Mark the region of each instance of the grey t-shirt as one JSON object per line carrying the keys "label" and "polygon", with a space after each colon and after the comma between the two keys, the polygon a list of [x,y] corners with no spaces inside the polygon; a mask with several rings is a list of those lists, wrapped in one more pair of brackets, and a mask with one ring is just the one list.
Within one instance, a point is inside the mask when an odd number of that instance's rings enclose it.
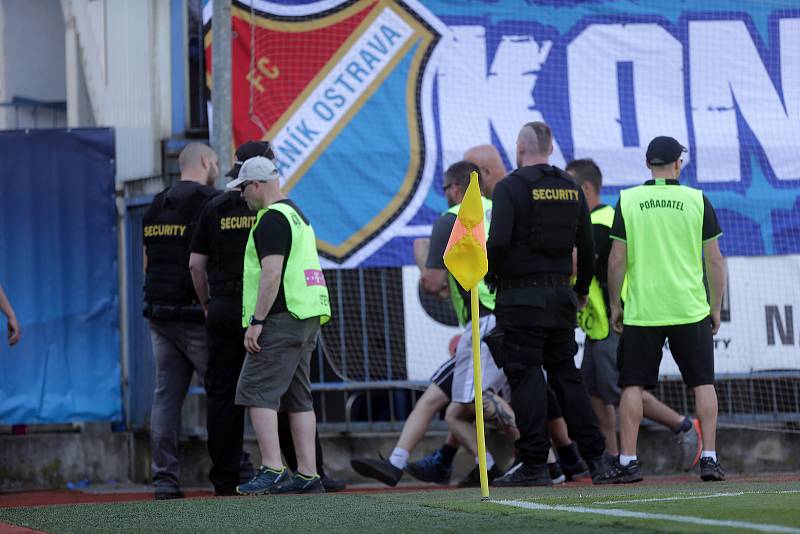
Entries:
{"label": "grey t-shirt", "polygon": [[439,217],[432,227],[428,256],[426,262],[426,267],[430,269],[446,269],[443,257],[448,241],[456,220],[456,215],[449,213],[445,213]]}

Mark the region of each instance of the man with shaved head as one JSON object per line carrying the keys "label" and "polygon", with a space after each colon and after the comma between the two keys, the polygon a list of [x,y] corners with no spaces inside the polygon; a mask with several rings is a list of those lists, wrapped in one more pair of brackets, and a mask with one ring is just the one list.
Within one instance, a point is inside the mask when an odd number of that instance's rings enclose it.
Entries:
{"label": "man with shaved head", "polygon": [[[546,462],[549,448],[547,432],[547,386],[542,370],[547,370],[547,380],[561,407],[571,436],[577,443],[581,455],[589,465],[594,484],[611,483],[616,472],[607,465],[604,456],[604,438],[600,431],[581,375],[574,363],[577,346],[574,335],[577,307],[585,304],[594,269],[594,249],[589,211],[583,192],[565,172],[548,164],[553,148],[551,129],[543,121],[524,124],[517,138],[517,168],[495,186],[488,243],[489,282],[497,288],[496,309],[498,334],[503,336],[501,348],[495,356],[501,364],[511,386],[520,437],[516,442],[517,456],[522,466],[493,481],[496,486],[535,486],[551,484]],[[574,289],[571,283],[573,246],[577,248],[578,274]]]}
{"label": "man with shaved head", "polygon": [[482,191],[485,197],[491,199],[494,191],[495,185],[508,173],[496,146],[489,144],[475,146],[467,150],[464,154],[463,159],[474,164],[479,167],[483,179],[482,186]]}
{"label": "man with shaved head", "polygon": [[154,197],[143,219],[145,271],[145,305],[144,314],[149,320],[156,371],[156,382],[150,421],[153,483],[155,487],[155,498],[159,500],[184,497],[179,484],[178,444],[181,408],[194,371],[202,379],[206,372],[207,356],[203,303],[198,301],[189,269],[190,243],[197,217],[207,201],[218,193],[212,186],[218,175],[218,157],[212,149],[202,143],[189,143],[179,155],[180,180]]}

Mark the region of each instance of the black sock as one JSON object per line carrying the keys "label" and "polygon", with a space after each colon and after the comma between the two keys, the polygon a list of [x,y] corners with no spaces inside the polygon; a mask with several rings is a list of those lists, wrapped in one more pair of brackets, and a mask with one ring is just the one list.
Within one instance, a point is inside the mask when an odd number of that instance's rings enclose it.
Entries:
{"label": "black sock", "polygon": [[677,433],[684,432],[690,430],[692,426],[692,422],[691,421],[688,417],[684,417],[682,421],[678,426],[673,429],[673,432],[677,434]]}
{"label": "black sock", "polygon": [[445,467],[449,467],[453,464],[454,457],[457,452],[457,447],[452,447],[445,443],[439,450],[441,454],[442,458],[442,462]]}
{"label": "black sock", "polygon": [[568,445],[564,447],[559,447],[556,449],[558,457],[564,464],[569,465],[574,465],[578,463],[580,459],[577,452],[577,445],[573,442]]}

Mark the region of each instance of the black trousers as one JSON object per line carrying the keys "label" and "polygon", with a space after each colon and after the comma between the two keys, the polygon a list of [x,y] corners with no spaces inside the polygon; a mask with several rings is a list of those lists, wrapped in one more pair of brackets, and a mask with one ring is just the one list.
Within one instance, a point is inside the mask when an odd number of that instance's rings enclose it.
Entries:
{"label": "black trousers", "polygon": [[[577,444],[581,455],[587,460],[597,458],[603,454],[605,445],[581,375],[574,363],[577,346],[574,335],[574,326],[565,325],[553,320],[552,310],[519,306],[501,306],[496,307],[497,325],[505,334],[503,344],[504,371],[512,388],[512,405],[515,409],[516,420],[521,436],[516,443],[519,460],[527,464],[541,464],[546,462],[550,445],[547,431],[548,409],[548,383],[560,405],[570,436]],[[542,369],[548,373],[546,381]]]}
{"label": "black trousers", "polygon": [[[205,381],[207,397],[207,416],[208,448],[212,463],[209,478],[217,493],[232,493],[241,481],[240,473],[246,477],[245,471],[252,471],[252,467],[247,465],[248,460],[242,455],[245,418],[245,407],[235,405],[235,397],[238,380],[245,357],[244,340],[245,329],[241,327],[241,296],[214,297],[209,304],[206,329],[209,358]],[[290,468],[295,472],[297,463],[287,414],[278,414],[279,436],[282,452]],[[316,440],[316,450],[318,473],[323,476],[323,456],[318,434]]]}

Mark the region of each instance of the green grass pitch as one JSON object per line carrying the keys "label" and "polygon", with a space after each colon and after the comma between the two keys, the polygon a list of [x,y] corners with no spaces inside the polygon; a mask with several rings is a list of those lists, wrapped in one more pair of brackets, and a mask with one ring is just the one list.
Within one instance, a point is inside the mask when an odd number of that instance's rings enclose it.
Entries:
{"label": "green grass pitch", "polygon": [[481,502],[479,490],[352,493],[311,496],[191,499],[176,501],[67,505],[0,509],[0,522],[50,532],[188,532],[382,532],[547,532],[590,533],[620,532],[800,532],[800,482],[742,482],[710,483],[691,482],[686,484],[597,487],[585,485],[547,489],[492,489],[492,502]]}

